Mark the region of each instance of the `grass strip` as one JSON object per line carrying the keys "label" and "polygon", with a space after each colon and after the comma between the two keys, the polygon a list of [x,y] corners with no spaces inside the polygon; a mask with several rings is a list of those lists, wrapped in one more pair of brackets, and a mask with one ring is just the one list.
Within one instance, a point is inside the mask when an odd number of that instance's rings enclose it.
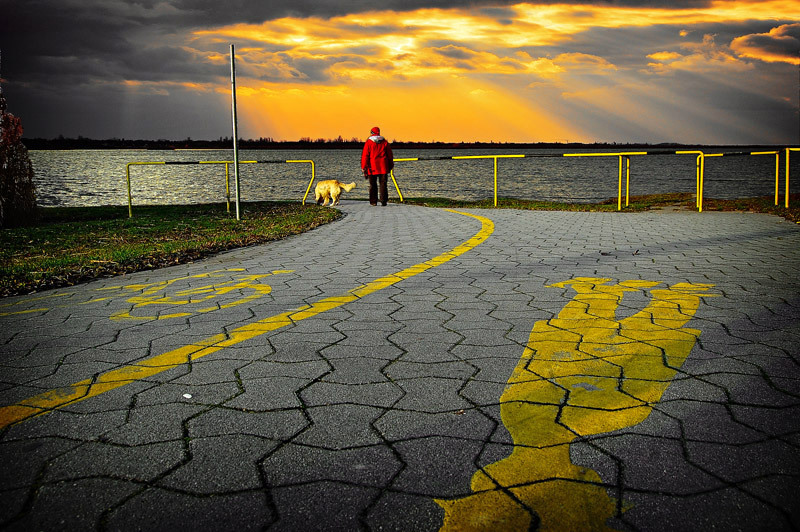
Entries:
{"label": "grass strip", "polygon": [[0,233],[0,296],[29,293],[45,289],[68,286],[93,279],[190,262],[224,250],[262,243],[301,233],[340,218],[342,214],[339,210],[291,202],[255,202],[244,204],[240,221],[226,211],[225,204],[166,206],[137,206],[134,218],[129,218],[126,207],[39,208],[37,221],[27,226],[4,229]]}

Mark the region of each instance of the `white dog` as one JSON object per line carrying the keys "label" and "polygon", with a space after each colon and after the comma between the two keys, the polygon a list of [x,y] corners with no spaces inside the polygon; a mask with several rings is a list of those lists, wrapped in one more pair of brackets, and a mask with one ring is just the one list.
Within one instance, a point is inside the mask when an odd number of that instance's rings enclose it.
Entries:
{"label": "white dog", "polygon": [[325,180],[318,182],[315,188],[315,199],[317,204],[323,206],[330,200],[330,206],[332,207],[339,204],[339,198],[343,190],[347,192],[351,191],[356,185],[355,181],[349,184],[345,184],[334,179],[332,180]]}

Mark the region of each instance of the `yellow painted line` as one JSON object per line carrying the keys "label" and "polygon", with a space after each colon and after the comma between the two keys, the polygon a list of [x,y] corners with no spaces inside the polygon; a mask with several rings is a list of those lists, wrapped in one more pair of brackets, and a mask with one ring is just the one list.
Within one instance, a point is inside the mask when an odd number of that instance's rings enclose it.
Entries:
{"label": "yellow painted line", "polygon": [[27,298],[23,300],[12,303],[6,303],[0,304],[0,308],[5,308],[18,305],[22,303],[25,303],[33,301],[38,301],[47,299],[51,299],[61,297],[66,297],[71,294],[60,293],[58,294],[50,294],[42,296]]}
{"label": "yellow painted line", "polygon": [[7,312],[0,312],[0,316],[20,315],[32,313],[43,312],[50,310],[51,308],[43,307],[41,308],[27,309],[27,310]]}
{"label": "yellow painted line", "polygon": [[[63,294],[55,294],[31,298],[26,298],[22,300],[11,303],[0,304],[0,308],[8,308],[23,304],[29,304],[30,302],[70,296],[70,294]],[[50,307],[40,307],[42,308],[29,309],[18,311],[10,311],[0,312],[0,317],[3,316],[18,315],[45,311],[50,310]]]}
{"label": "yellow painted line", "polygon": [[[52,307],[44,307],[8,312],[0,312],[0,317],[6,316],[27,314],[31,313],[46,312],[56,308],[68,308],[72,306],[83,305],[87,305],[108,300],[111,298],[95,298],[88,301],[76,303],[69,305],[59,305]],[[26,299],[25,301],[21,301],[14,304],[28,303],[31,301]],[[63,294],[67,296],[71,294]]]}
{"label": "yellow painted line", "polygon": [[486,240],[494,232],[494,223],[487,218],[454,210],[447,211],[478,219],[482,225],[481,230],[470,239],[449,251],[427,261],[372,281],[349,291],[343,295],[325,298],[306,306],[269,317],[233,330],[227,335],[219,334],[133,364],[80,381],[68,386],[51,390],[9,406],[0,408],[0,429],[10,425],[67,405],[84,400],[173,368],[266,333],[320,314],[371,294],[445,263],[472,249]]}
{"label": "yellow painted line", "polygon": [[[224,295],[236,290],[253,289],[253,294],[223,305],[201,308],[195,313],[202,313],[229,308],[249,302],[271,292],[271,287],[256,283],[259,279],[272,275],[291,272],[287,270],[277,270],[267,274],[243,276],[239,280],[192,289],[177,291],[176,296],[190,296],[202,294],[208,294],[201,298],[175,299],[168,296],[157,296],[153,294],[165,291],[172,284],[189,279],[222,277],[231,272],[244,272],[243,268],[232,268],[195,275],[180,277],[157,283],[104,287],[97,291],[126,290],[138,293],[126,300],[134,305],[132,310],[119,312],[111,316],[111,320],[153,320],[192,316],[194,312],[140,316],[130,314],[136,309],[149,305],[183,305],[196,304],[220,295]],[[69,308],[76,305],[87,305],[109,300],[111,297],[98,297],[85,302],[56,305],[16,311],[0,312],[0,317],[45,312],[58,308]],[[46,299],[70,297],[73,293],[62,293],[33,298],[28,298],[9,304],[0,305],[0,309],[12,307]]]}
{"label": "yellow painted line", "polygon": [[[696,313],[700,300],[713,285],[678,283],[664,289],[652,289],[660,283],[648,281],[627,281],[609,285],[610,279],[594,278],[578,278],[551,286],[572,288],[577,293],[556,318],[534,323],[526,348],[500,399],[502,420],[515,442],[511,455],[476,472],[471,479],[472,495],[460,499],[435,501],[446,510],[442,531],[513,530],[528,531],[531,525],[531,510],[539,516],[539,531],[610,531],[605,522],[616,515],[616,502],[608,494],[597,472],[572,464],[570,457],[570,443],[576,438],[614,431],[635,425],[646,419],[693,348],[701,331],[683,327]],[[624,292],[649,290],[652,300],[643,310],[628,318],[617,320],[615,315]]]}

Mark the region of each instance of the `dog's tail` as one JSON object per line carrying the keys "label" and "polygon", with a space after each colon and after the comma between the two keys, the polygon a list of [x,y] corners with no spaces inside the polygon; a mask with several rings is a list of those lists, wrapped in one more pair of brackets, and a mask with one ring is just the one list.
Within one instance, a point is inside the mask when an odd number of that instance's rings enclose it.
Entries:
{"label": "dog's tail", "polygon": [[356,187],[356,183],[354,182],[352,182],[348,184],[342,184],[341,186],[346,192],[350,192],[352,189]]}

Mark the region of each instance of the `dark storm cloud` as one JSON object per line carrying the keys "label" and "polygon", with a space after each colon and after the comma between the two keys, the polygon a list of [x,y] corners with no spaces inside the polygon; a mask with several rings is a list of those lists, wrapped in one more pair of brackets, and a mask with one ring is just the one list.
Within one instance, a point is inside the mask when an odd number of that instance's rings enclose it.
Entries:
{"label": "dark storm cloud", "polygon": [[[287,16],[298,17],[315,16],[325,18],[355,13],[379,10],[404,11],[411,11],[423,8],[496,8],[520,3],[519,0],[480,1],[476,0],[387,0],[377,3],[373,0],[275,0],[268,2],[255,3],[249,0],[229,0],[223,3],[216,0],[172,0],[171,4],[181,12],[182,16],[193,24],[208,25],[210,15],[219,23],[242,22],[257,23]],[[703,7],[711,4],[711,0],[587,0],[583,1],[541,0],[536,3],[547,4],[598,5],[641,7],[661,7],[669,9],[675,9]]]}
{"label": "dark storm cloud", "polygon": [[[520,3],[520,0],[385,0],[379,3],[372,0],[272,0],[265,2],[254,2],[250,0],[167,0],[173,11],[162,13],[161,19],[163,23],[176,28],[207,27],[213,25],[224,25],[234,23],[260,23],[285,17],[316,17],[325,18],[372,11],[412,11],[423,8],[455,9],[460,8],[484,8],[495,9]],[[676,9],[705,7],[711,5],[711,0],[538,0],[540,4],[598,5],[624,7],[661,7],[667,9]],[[154,11],[165,3],[152,0],[143,1],[117,0],[117,4],[136,6],[143,16],[151,17]],[[87,9],[93,9],[90,4]]]}
{"label": "dark storm cloud", "polygon": [[468,49],[460,46],[448,45],[442,48],[434,49],[435,53],[454,59],[472,59],[476,55],[474,51]]}
{"label": "dark storm cloud", "polygon": [[55,77],[74,75],[90,81],[94,77],[107,80],[122,79],[152,80],[165,79],[181,79],[189,74],[196,81],[204,76],[204,63],[196,60],[191,53],[177,46],[150,44],[173,32],[158,18],[171,14],[171,10],[152,11],[145,2],[137,5],[122,2],[82,3],[80,7],[71,6],[67,3],[38,1],[16,2],[0,0],[0,44],[3,77],[10,83],[51,83]]}
{"label": "dark storm cloud", "polygon": [[[717,44],[725,46],[743,36],[758,36],[770,31],[776,25],[774,21],[746,21],[748,22],[704,23],[692,24],[690,32],[681,37],[677,33],[685,27],[681,25],[653,25],[644,27],[638,26],[615,28],[592,28],[571,36],[568,48],[571,52],[584,53],[604,58],[620,68],[641,68],[646,66],[648,54],[666,51],[682,53],[682,45],[702,41],[704,35],[712,35]],[[550,46],[526,47],[519,48],[534,55],[544,55],[553,56],[566,50],[562,44]],[[797,47],[793,55],[797,57]]]}
{"label": "dark storm cloud", "polygon": [[4,1],[0,2],[0,44],[3,54],[3,74],[8,77],[35,75],[41,68],[43,58],[107,55],[126,55],[134,49],[127,40],[121,37],[130,30],[130,25],[123,19],[108,16],[96,11],[85,11],[68,7],[60,3],[47,4],[35,1],[26,2]]}
{"label": "dark storm cloud", "polygon": [[510,9],[497,7],[480,8],[480,13],[487,18],[494,19],[498,23],[502,25],[509,25],[513,24],[513,20],[515,15],[514,11]]}
{"label": "dark storm cloud", "polygon": [[[48,76],[54,67],[52,58],[81,58],[77,61],[67,60],[57,69],[64,69],[71,65],[80,68],[108,68],[113,75],[156,80],[166,64],[177,67],[179,72],[184,71],[163,48],[157,51],[148,49],[155,38],[178,34],[191,29],[217,27],[234,23],[259,23],[288,16],[303,17],[313,16],[325,18],[339,15],[377,10],[409,11],[425,7],[454,8],[477,8],[497,20],[508,22],[510,13],[504,7],[518,3],[514,1],[436,0],[389,0],[379,3],[369,0],[275,0],[267,2],[253,2],[249,0],[166,0],[90,0],[79,2],[65,2],[61,0],[0,0],[0,49],[3,53],[3,76],[11,81],[18,80],[29,81]],[[709,0],[589,0],[570,3],[578,5],[661,6],[676,9],[706,5]],[[556,0],[546,0],[541,3],[563,3]],[[164,53],[168,63],[158,60]],[[148,60],[142,61],[142,54],[146,54]],[[374,32],[381,28],[368,28]]]}
{"label": "dark storm cloud", "polygon": [[[130,122],[143,123],[141,136],[173,136],[168,131],[179,123],[181,134],[201,138],[215,138],[226,126],[224,97],[164,83],[162,87],[148,82],[199,83],[214,81],[223,88],[229,71],[221,61],[210,62],[208,54],[198,58],[198,51],[227,55],[227,44],[208,39],[186,40],[193,30],[208,30],[236,23],[257,24],[286,17],[330,17],[370,11],[412,11],[422,8],[469,9],[500,24],[511,25],[515,14],[509,7],[520,1],[441,0],[270,0],[258,2],[243,0],[0,0],[0,44],[3,85],[13,113],[17,109],[34,136],[83,135],[102,137],[131,135]],[[528,51],[532,57],[555,56],[564,52],[583,53],[600,57],[619,67],[645,68],[647,54],[665,51],[681,52],[678,25],[640,28],[593,28],[571,35],[568,45],[521,47],[499,52],[474,45],[482,53],[508,54]],[[380,54],[354,48],[303,56],[284,54],[285,46],[235,37],[238,51],[252,44],[264,57],[240,55],[241,74],[268,81],[326,82],[345,68],[390,72],[395,68],[389,61],[371,60]],[[738,37],[749,36],[740,43],[750,49],[786,49],[786,35],[774,35],[769,32],[781,23],[763,22],[748,24],[692,25],[688,41],[702,41],[704,33],[716,34],[716,42],[725,46]],[[583,1],[537,0],[539,4],[570,4],[578,6],[659,7],[672,11],[709,6],[711,0],[587,0]],[[451,64],[465,71],[476,68],[469,62],[474,52],[458,42],[431,40],[425,44],[441,57],[429,66]],[[394,27],[338,25],[336,30],[376,36],[398,30]],[[214,98],[222,98],[219,117],[197,114]],[[746,93],[725,93],[718,99],[745,100]],[[686,91],[687,81],[675,78],[676,91]],[[508,68],[520,68],[517,63],[507,63]],[[787,35],[797,38],[795,29]],[[270,55],[280,58],[271,62]]]}
{"label": "dark storm cloud", "polygon": [[[335,65],[345,63],[354,67],[384,70],[379,63],[367,60],[362,56],[344,54],[315,57],[304,57],[296,58],[286,54],[278,54],[286,65],[288,65],[296,80],[300,80],[308,82],[328,82],[331,78],[330,69]],[[265,71],[261,68],[254,68],[251,73],[255,78],[271,81],[286,81],[285,79]]]}
{"label": "dark storm cloud", "polygon": [[797,59],[800,52],[800,23],[794,23],[772,28],[767,32],[745,35],[734,40],[733,47],[739,52],[752,57],[762,57],[766,59],[791,61]]}

